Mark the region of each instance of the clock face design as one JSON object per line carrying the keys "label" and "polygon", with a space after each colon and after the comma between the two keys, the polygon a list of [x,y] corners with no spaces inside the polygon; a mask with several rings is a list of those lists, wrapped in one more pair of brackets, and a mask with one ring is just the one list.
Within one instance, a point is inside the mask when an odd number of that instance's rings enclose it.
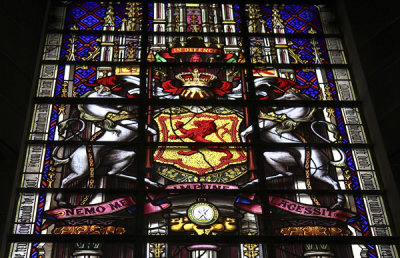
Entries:
{"label": "clock face design", "polygon": [[189,219],[193,222],[198,225],[210,225],[214,223],[218,218],[219,214],[217,208],[213,205],[210,203],[202,202],[198,202],[189,207],[188,211],[187,211]]}

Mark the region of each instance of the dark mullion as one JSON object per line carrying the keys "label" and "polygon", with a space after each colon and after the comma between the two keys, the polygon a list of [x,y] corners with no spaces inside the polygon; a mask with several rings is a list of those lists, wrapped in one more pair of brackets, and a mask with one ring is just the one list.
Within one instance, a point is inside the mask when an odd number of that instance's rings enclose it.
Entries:
{"label": "dark mullion", "polygon": [[[119,194],[145,193],[151,191],[151,193],[172,193],[193,194],[200,193],[205,189],[173,189],[155,188],[151,188],[151,190],[128,189],[108,188],[94,188],[90,189],[86,188],[69,188],[65,189],[57,188],[16,188],[17,193],[38,193],[42,194],[49,193],[71,193],[69,194],[77,193],[84,194],[89,193],[91,194],[96,193]],[[222,189],[224,190],[216,189],[207,189],[207,193],[214,194],[228,193],[232,194],[247,193],[255,193],[260,194],[264,193],[271,194],[291,194],[296,193],[313,194],[330,195],[338,193],[344,194],[371,195],[378,195],[383,196],[387,192],[384,190],[336,190],[333,194],[331,189],[315,189],[311,190],[301,189],[235,189]]]}
{"label": "dark mullion", "polygon": [[[247,32],[249,36],[260,37],[282,37],[282,35],[289,37],[302,37],[306,38],[325,37],[332,37],[341,38],[341,34],[337,33],[319,33],[311,34],[303,32],[293,33],[285,33],[281,34],[271,31],[263,33],[259,32]],[[182,35],[191,36],[203,36],[201,35],[210,36],[239,36],[239,38],[243,31],[231,32],[183,32],[175,31],[169,32],[165,31],[163,32],[149,31],[149,35],[155,35],[178,36]],[[112,34],[112,30],[110,33]],[[66,30],[69,31],[71,30]],[[85,31],[88,32],[90,31]]]}
{"label": "dark mullion", "polygon": [[[259,134],[258,121],[258,106],[249,106],[249,112],[251,124],[253,125],[254,130],[252,140],[253,140],[253,145],[250,150],[254,152],[255,163],[256,167],[256,173],[258,181],[258,188],[260,192],[259,196],[261,204],[262,209],[262,213],[258,218],[262,218],[260,222],[260,230],[264,228],[266,236],[272,236],[272,228],[269,203],[269,195],[265,191],[266,182],[263,170],[262,155],[261,149],[255,146],[254,142],[260,142]],[[243,2],[239,5],[239,9],[241,18],[241,31],[244,56],[245,56],[246,65],[251,63],[250,41],[247,22],[248,18],[246,11],[246,6]],[[256,91],[254,83],[253,71],[253,67],[246,66],[249,67],[246,78],[249,90],[249,94],[251,99],[256,99]],[[267,245],[265,248],[268,257],[274,258],[276,253],[273,246]]]}
{"label": "dark mullion", "polygon": [[63,141],[35,140],[28,140],[27,143],[31,145],[38,145],[65,146],[72,146],[93,145],[127,147],[142,146],[146,147],[148,146],[157,147],[161,146],[174,147],[197,146],[203,146],[205,147],[210,146],[233,147],[244,147],[253,146],[259,147],[264,149],[300,147],[330,148],[353,148],[351,149],[360,148],[371,148],[374,146],[371,144],[357,143],[353,144],[333,143],[283,143],[265,142],[245,143],[239,142],[223,143],[213,142],[215,143],[199,142],[147,142],[142,139],[141,140],[130,142],[114,142],[110,141],[98,142],[92,142],[88,140],[82,141],[69,141],[67,144]]}
{"label": "dark mullion", "polygon": [[[199,66],[210,67],[225,67],[260,68],[258,67],[267,68],[272,67],[280,69],[291,68],[291,69],[312,68],[348,68],[351,66],[348,64],[290,64],[268,63],[264,63],[266,64],[247,62],[247,59],[245,63],[223,63],[213,62],[215,63],[199,62],[195,64]],[[193,63],[187,62],[151,62],[147,61],[147,54],[145,58],[141,57],[142,61],[131,61],[127,62],[115,61],[86,61],[80,60],[76,61],[56,60],[42,60],[41,64],[76,64],[94,66],[138,66],[144,63],[148,66],[167,67],[177,67],[190,65]],[[141,52],[145,50],[144,48],[141,48]]]}
{"label": "dark mullion", "polygon": [[[248,0],[244,2],[247,4],[256,4],[254,3],[263,4],[299,4],[299,0],[278,0],[268,1],[268,2],[264,0]],[[302,0],[300,4],[312,4],[316,5],[323,4],[329,4],[329,0]],[[159,2],[161,1],[157,1],[135,0],[136,1],[129,0],[121,0],[112,2],[136,2],[146,4],[149,2]],[[188,0],[184,1],[178,0],[170,0],[169,3],[183,3],[181,2],[190,3],[199,3],[199,1],[195,0]],[[234,1],[224,0],[222,1],[217,2],[220,3],[235,4],[239,4],[242,2],[237,0]],[[214,0],[203,0],[202,3],[216,3],[216,1]],[[62,4],[58,4],[56,0],[56,6],[61,6]]]}
{"label": "dark mullion", "polygon": [[212,99],[203,100],[181,99],[155,99],[138,98],[134,99],[124,98],[73,98],[51,97],[37,97],[33,98],[34,104],[106,104],[110,105],[123,104],[132,106],[137,105],[150,105],[155,107],[160,106],[172,107],[178,105],[183,105],[212,106],[217,107],[223,105],[223,106],[238,107],[248,106],[257,107],[267,106],[276,107],[347,107],[352,108],[360,106],[361,101],[339,101],[317,100],[260,100],[255,96],[249,96],[253,98],[246,100],[242,99],[234,100]]}
{"label": "dark mullion", "polygon": [[[299,0],[278,0],[268,1],[268,2],[264,0],[248,0],[244,2],[247,4],[299,4]],[[302,0],[300,4],[312,4],[316,5],[321,4],[328,4],[330,0]],[[163,2],[161,1],[155,1],[135,0],[136,1],[128,0],[121,0],[112,2],[136,2],[145,4],[149,2]],[[180,0],[170,0],[169,3],[199,3],[199,1],[197,0],[188,0],[184,1]],[[218,1],[218,3],[225,4],[223,3],[230,4],[239,4],[242,2],[235,0],[236,1],[223,0],[222,1]],[[216,3],[216,1],[214,0],[203,0],[202,3]]]}
{"label": "dark mullion", "polygon": [[[266,38],[267,37],[271,38],[280,37],[283,35],[288,38],[338,38],[342,39],[341,34],[331,34],[317,33],[313,34],[303,33],[288,33],[280,34],[272,32],[263,33],[255,32],[253,33],[247,32],[249,37],[262,37]],[[150,31],[149,34],[152,35],[178,36],[184,35],[185,36],[222,36],[238,36],[242,35],[242,31],[236,32],[160,32]],[[114,34],[111,31],[110,34]],[[182,47],[185,48],[187,47]]]}
{"label": "dark mullion", "polygon": [[[60,30],[54,29],[48,31],[48,34],[61,34],[66,35],[70,34],[79,35],[99,35],[97,36],[106,35],[116,35],[114,36],[123,35],[133,36],[135,35],[139,36],[143,33],[140,31],[114,31],[92,30],[72,30],[66,29]],[[238,36],[242,32],[163,32],[147,31],[150,36],[154,35],[175,36]],[[318,37],[335,38],[341,38],[341,34],[328,34],[318,33],[314,34],[298,33],[285,33],[284,35],[290,38],[314,38]],[[249,33],[249,36],[254,37],[282,37],[282,34],[272,33]]]}
{"label": "dark mullion", "polygon": [[9,236],[10,242],[65,242],[82,242],[87,243],[91,242],[106,243],[118,243],[138,241],[139,242],[183,243],[191,244],[194,243],[225,243],[229,244],[252,243],[279,244],[307,244],[311,243],[318,244],[331,244],[335,245],[340,244],[346,245],[353,244],[364,244],[368,245],[372,244],[393,245],[397,245],[400,237],[392,237],[376,236],[372,237],[368,236],[328,236],[324,237],[318,236],[253,236],[244,235],[240,236],[232,235],[209,235],[205,236],[201,235],[180,236],[176,235],[148,235],[144,236],[136,234],[132,235],[19,235],[11,234]]}
{"label": "dark mullion", "polygon": [[[144,180],[146,173],[146,169],[142,164],[146,157],[146,148],[140,148],[139,146],[135,148],[137,154],[135,158],[135,164],[137,167],[137,189],[138,191],[136,195],[137,204],[136,213],[136,226],[135,228],[138,234],[138,237],[135,242],[135,256],[140,257],[144,257],[145,255],[143,248],[146,244],[141,236],[147,235],[146,219],[144,215],[144,207],[146,195],[146,188]],[[146,98],[146,89],[147,67],[146,61],[147,57],[148,38],[147,34],[148,20],[148,8],[146,3],[143,3],[142,8],[142,16],[140,50],[141,50],[140,63],[140,98]],[[138,135],[138,139],[146,139],[145,127],[147,106],[142,103],[139,107],[139,113],[138,122],[139,126]]]}

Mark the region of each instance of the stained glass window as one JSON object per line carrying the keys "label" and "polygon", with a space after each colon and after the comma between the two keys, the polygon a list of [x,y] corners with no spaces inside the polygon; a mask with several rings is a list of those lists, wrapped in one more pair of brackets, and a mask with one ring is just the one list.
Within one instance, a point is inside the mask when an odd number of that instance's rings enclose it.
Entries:
{"label": "stained glass window", "polygon": [[385,198],[367,135],[360,103],[353,85],[352,75],[333,15],[325,5],[299,4],[258,4],[235,1],[228,3],[200,3],[56,1],[52,4],[33,104],[33,110],[15,202],[15,208],[9,229],[7,254],[11,257],[307,257],[397,257],[395,244],[389,241],[393,228],[385,206]]}

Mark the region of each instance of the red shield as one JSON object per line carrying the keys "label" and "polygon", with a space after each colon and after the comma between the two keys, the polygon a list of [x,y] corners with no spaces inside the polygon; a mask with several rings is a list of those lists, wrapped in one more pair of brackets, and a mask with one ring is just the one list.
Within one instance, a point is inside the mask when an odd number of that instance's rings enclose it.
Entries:
{"label": "red shield", "polygon": [[[168,142],[187,143],[191,142],[216,143],[231,143],[240,142],[239,133],[239,127],[242,121],[242,116],[226,108],[218,108],[212,112],[193,113],[186,110],[175,108],[173,113],[171,109],[161,112],[155,115],[155,120],[158,125],[160,142]],[[157,162],[171,165],[181,170],[199,175],[203,175],[214,172],[220,171],[230,165],[244,163],[247,159],[245,150],[241,147],[207,146],[195,146],[191,147],[171,146],[167,147],[163,146],[158,148],[154,154],[154,160]]]}

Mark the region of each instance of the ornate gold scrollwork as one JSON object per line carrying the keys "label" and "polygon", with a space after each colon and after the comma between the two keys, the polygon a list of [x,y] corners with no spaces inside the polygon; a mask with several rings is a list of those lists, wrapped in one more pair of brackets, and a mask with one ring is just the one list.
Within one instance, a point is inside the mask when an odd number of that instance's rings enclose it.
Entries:
{"label": "ornate gold scrollwork", "polygon": [[264,119],[270,120],[273,121],[281,122],[289,118],[287,116],[286,114],[277,114],[273,112],[265,113],[261,111],[260,110],[259,118]]}
{"label": "ornate gold scrollwork", "polygon": [[280,233],[285,236],[349,236],[351,235],[351,231],[349,229],[345,228],[335,227],[313,226],[304,226],[299,227],[289,227],[281,228]]}
{"label": "ornate gold scrollwork", "polygon": [[345,184],[347,188],[348,189],[352,190],[352,185],[353,183],[351,179],[352,176],[350,170],[348,169],[346,169],[344,170]]}
{"label": "ornate gold scrollwork", "polygon": [[225,233],[235,231],[237,227],[237,223],[235,218],[224,217],[220,217],[214,224],[207,226],[201,226],[194,224],[196,223],[191,222],[189,218],[185,216],[185,217],[172,218],[170,221],[170,229],[175,232],[189,232],[193,234],[195,233],[198,235],[216,235],[223,232]]}
{"label": "ornate gold scrollwork", "polygon": [[53,185],[55,181],[55,174],[56,176],[55,169],[56,169],[53,164],[53,161],[50,161],[50,164],[48,176],[46,180],[47,184],[47,188],[53,188]]}
{"label": "ornate gold scrollwork", "polygon": [[259,32],[258,30],[259,26],[266,23],[266,21],[260,17],[262,17],[262,15],[260,12],[260,8],[258,4],[248,4],[249,9],[246,9],[249,18],[248,29],[250,33],[254,33]]}
{"label": "ornate gold scrollwork", "polygon": [[[150,243],[150,249],[149,247],[150,253],[153,255],[150,257],[159,258],[164,257],[163,254],[165,253],[166,249],[166,244],[164,243]],[[160,235],[162,234],[158,233],[154,235]]]}
{"label": "ornate gold scrollwork", "polygon": [[81,225],[77,226],[63,226],[54,228],[53,232],[52,233],[56,235],[60,234],[65,235],[65,234],[76,235],[121,235],[125,233],[126,231],[124,227],[107,226],[97,225]]}
{"label": "ornate gold scrollwork", "polygon": [[[60,98],[64,98],[68,97],[68,82],[64,82],[62,85],[61,94]],[[58,111],[59,116],[61,114],[65,114],[65,104],[60,104]]]}
{"label": "ornate gold scrollwork", "polygon": [[[243,243],[244,251],[244,256],[248,258],[254,258],[259,257],[260,253],[259,249],[259,245],[254,243],[245,243],[244,245]],[[249,232],[248,234],[249,236],[254,235],[256,234],[254,233]]]}
{"label": "ornate gold scrollwork", "polygon": [[245,247],[244,253],[245,257],[252,258],[254,258],[259,257],[259,253],[258,246],[257,244],[250,243],[242,245]]}
{"label": "ornate gold scrollwork", "polygon": [[[93,46],[93,51],[88,52],[88,56],[86,57],[85,57],[80,58],[84,61],[96,61],[96,57],[100,54],[100,46]],[[88,69],[88,66],[86,65],[82,65],[78,67],[82,69]],[[96,41],[100,42],[100,39],[96,39]]]}
{"label": "ornate gold scrollwork", "polygon": [[[329,101],[333,100],[332,93],[330,89],[330,86],[329,85],[325,85],[325,90],[326,100],[331,100]],[[328,107],[326,110],[328,114],[328,117],[333,117],[333,118],[335,117],[334,110],[332,107]]]}
{"label": "ornate gold scrollwork", "polygon": [[129,31],[133,31],[138,30],[141,22],[141,17],[142,11],[141,13],[140,3],[130,3],[128,2],[126,6],[127,13],[126,14],[128,18],[126,19],[125,17],[124,21],[127,22],[126,30]]}
{"label": "ornate gold scrollwork", "polygon": [[[307,62],[307,60],[303,60],[301,57],[301,54],[297,54],[292,50],[294,49],[288,48],[289,53],[290,55],[294,60],[293,64],[298,64],[298,63],[302,64],[306,64]],[[294,44],[290,42],[289,45]]]}

